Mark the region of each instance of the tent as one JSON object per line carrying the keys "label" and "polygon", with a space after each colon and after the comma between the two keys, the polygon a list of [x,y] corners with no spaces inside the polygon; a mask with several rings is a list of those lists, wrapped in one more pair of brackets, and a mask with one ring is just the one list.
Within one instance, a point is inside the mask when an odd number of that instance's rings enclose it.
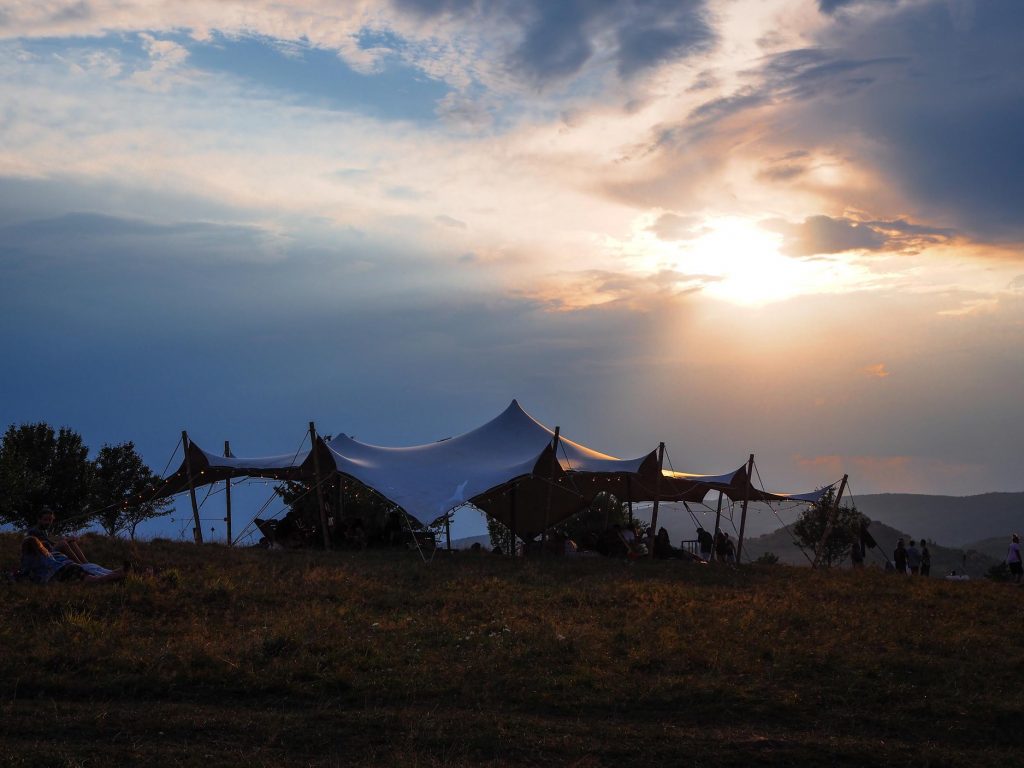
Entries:
{"label": "tent", "polygon": [[718,475],[702,475],[660,470],[657,450],[633,459],[619,459],[561,436],[529,415],[515,399],[500,415],[481,426],[458,436],[427,444],[404,447],[385,447],[364,443],[343,434],[329,440],[317,439],[312,450],[262,458],[220,457],[189,442],[182,466],[167,479],[159,495],[165,496],[202,485],[241,476],[319,482],[335,473],[367,486],[426,526],[463,504],[472,504],[511,529],[520,539],[530,539],[589,506],[598,494],[606,491],[625,501],[701,501],[709,491],[717,490],[735,500],[818,502],[825,489],[808,494],[773,494],[754,489],[745,468]]}

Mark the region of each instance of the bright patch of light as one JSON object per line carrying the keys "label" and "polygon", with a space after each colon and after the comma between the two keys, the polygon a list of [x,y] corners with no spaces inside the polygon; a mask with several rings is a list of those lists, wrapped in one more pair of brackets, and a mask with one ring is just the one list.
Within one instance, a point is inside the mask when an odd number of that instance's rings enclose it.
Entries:
{"label": "bright patch of light", "polygon": [[782,301],[801,295],[838,292],[851,289],[864,282],[867,275],[852,259],[835,257],[811,259],[789,257],[781,253],[783,237],[760,226],[756,221],[733,217],[707,219],[692,239],[669,242],[648,243],[647,257],[640,259],[638,265],[651,269],[671,269],[681,273],[681,281],[702,284],[704,295],[737,304],[754,306]]}

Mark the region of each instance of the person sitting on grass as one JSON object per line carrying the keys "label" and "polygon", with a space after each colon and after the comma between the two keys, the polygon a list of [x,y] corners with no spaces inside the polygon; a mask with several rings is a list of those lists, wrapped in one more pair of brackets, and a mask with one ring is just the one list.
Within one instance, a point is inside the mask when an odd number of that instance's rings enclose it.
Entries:
{"label": "person sitting on grass", "polygon": [[126,576],[124,570],[111,571],[95,564],[75,562],[62,553],[49,550],[39,538],[30,535],[22,542],[21,553],[21,568],[32,582],[46,584],[52,581],[59,582],[79,581],[93,583],[120,581]]}
{"label": "person sitting on grass", "polygon": [[88,560],[80,546],[78,538],[73,536],[61,537],[54,541],[49,538],[56,521],[56,517],[53,511],[47,506],[43,506],[35,526],[26,532],[26,536],[33,537],[39,540],[49,551],[61,553],[73,562],[80,564],[87,563]]}

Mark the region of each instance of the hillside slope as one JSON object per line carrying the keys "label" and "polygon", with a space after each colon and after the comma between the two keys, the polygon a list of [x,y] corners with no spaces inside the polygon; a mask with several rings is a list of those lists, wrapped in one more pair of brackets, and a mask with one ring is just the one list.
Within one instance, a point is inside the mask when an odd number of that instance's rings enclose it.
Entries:
{"label": "hillside slope", "polygon": [[[932,558],[932,576],[942,576],[952,571],[965,572],[973,578],[981,577],[1002,558],[994,558],[988,551],[977,551],[973,548],[961,549],[930,543],[929,548]],[[744,545],[744,560],[753,560],[767,552],[777,555],[782,563],[798,566],[809,566],[808,557],[813,558],[813,550],[804,553],[785,529],[779,529],[773,533],[750,539]],[[866,564],[883,567],[887,558],[891,561],[896,542],[901,536],[907,543],[912,537],[876,520],[869,528],[879,547],[868,551]],[[848,563],[844,563],[842,567],[848,567]]]}
{"label": "hillside slope", "polygon": [[1014,531],[1024,532],[1024,493],[988,493],[963,497],[911,494],[875,494],[855,497],[857,508],[873,520],[881,520],[898,530],[909,531],[914,538],[924,537],[950,547],[965,547],[985,538],[1005,536]]}

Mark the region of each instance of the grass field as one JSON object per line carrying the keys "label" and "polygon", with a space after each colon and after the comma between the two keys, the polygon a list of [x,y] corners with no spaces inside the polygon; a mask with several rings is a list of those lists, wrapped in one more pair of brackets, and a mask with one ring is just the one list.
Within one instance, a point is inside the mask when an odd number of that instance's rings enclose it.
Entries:
{"label": "grass field", "polygon": [[[112,766],[553,765],[809,765],[1004,766],[1021,764],[1021,686],[1024,681],[1023,590],[1004,584],[914,579],[875,572],[820,572],[772,565],[735,570],[671,562],[635,563],[595,559],[521,561],[462,553],[425,565],[409,552],[328,553],[239,550],[156,541],[132,550],[124,543],[93,538],[84,545],[95,561],[116,565],[128,553],[164,571],[111,585],[5,585],[0,619],[0,766]],[[15,562],[18,537],[1,536],[0,563]]]}

